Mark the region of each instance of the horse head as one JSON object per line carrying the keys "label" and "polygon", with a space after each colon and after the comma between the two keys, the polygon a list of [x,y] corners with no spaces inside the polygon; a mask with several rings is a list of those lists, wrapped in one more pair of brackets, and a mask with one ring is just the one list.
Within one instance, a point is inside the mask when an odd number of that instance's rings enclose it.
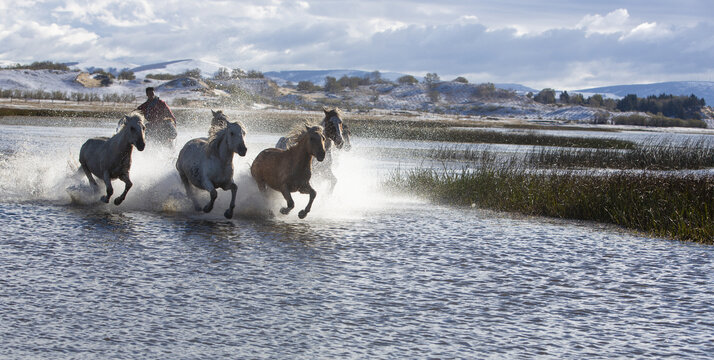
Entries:
{"label": "horse head", "polygon": [[127,142],[135,146],[139,151],[143,151],[145,147],[145,131],[144,118],[139,112],[134,112],[129,115],[124,116],[118,123],[119,131],[123,133],[126,138]]}
{"label": "horse head", "polygon": [[234,152],[239,154],[239,156],[246,156],[247,148],[245,144],[245,135],[246,133],[241,124],[237,122],[226,122],[225,136],[228,143],[228,147]]}
{"label": "horse head", "polygon": [[324,132],[325,137],[333,141],[338,149],[342,147],[344,143],[343,122],[341,118],[341,113],[338,108],[333,109],[323,108],[325,115],[323,122]]}
{"label": "horse head", "polygon": [[311,155],[315,156],[318,161],[323,161],[325,157],[326,153],[325,146],[325,137],[321,126],[314,126],[310,127],[306,125],[305,127],[308,138],[309,144],[308,150]]}

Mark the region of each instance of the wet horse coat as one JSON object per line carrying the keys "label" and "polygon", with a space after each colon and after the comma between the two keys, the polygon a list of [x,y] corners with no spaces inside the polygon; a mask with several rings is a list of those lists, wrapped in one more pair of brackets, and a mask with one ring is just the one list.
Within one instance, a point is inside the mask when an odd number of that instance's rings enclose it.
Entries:
{"label": "wet horse coat", "polygon": [[287,202],[287,207],[281,208],[280,213],[287,215],[294,207],[294,202],[291,195],[292,191],[310,195],[309,201],[305,209],[298,213],[299,218],[304,218],[309,212],[317,194],[310,184],[312,161],[314,156],[319,162],[325,159],[325,137],[321,126],[314,126],[310,127],[306,125],[304,130],[299,136],[295,145],[291,146],[287,150],[275,148],[265,149],[258,155],[251,166],[251,173],[261,191],[265,191],[267,186],[281,193]]}
{"label": "wet horse coat", "polygon": [[106,187],[106,195],[99,199],[107,204],[114,191],[110,180],[118,178],[125,183],[125,188],[122,194],[114,201],[115,205],[122,204],[129,190],[133,185],[129,177],[129,172],[131,165],[132,145],[141,151],[145,148],[144,132],[145,128],[143,116],[138,111],[120,119],[118,132],[110,138],[106,137],[100,137],[89,139],[82,145],[79,157],[80,167],[84,172],[95,191],[98,187],[93,175],[102,179]]}
{"label": "wet horse coat", "polygon": [[[351,147],[349,136],[350,133],[342,119],[342,114],[339,108],[329,109],[323,107],[324,117],[320,124],[324,128],[326,156],[322,162],[314,162],[314,173],[324,176],[329,180],[331,193],[337,183],[337,179],[332,170],[333,156],[332,157],[333,142],[337,149],[344,149],[348,151]],[[280,138],[276,144],[276,148],[282,149],[286,149],[295,144],[299,134],[293,131],[288,136]]]}
{"label": "wet horse coat", "polygon": [[[211,211],[217,196],[216,187],[225,190],[231,190],[231,201],[230,206],[223,215],[227,218],[232,218],[237,190],[237,186],[233,181],[233,154],[237,153],[244,157],[247,151],[244,140],[245,132],[243,124],[226,121],[223,127],[217,130],[208,138],[198,138],[188,141],[181,150],[176,163],[176,167],[187,194],[192,201],[196,210],[202,210],[207,213]],[[210,195],[210,202],[202,208],[198,203],[193,192],[193,186],[208,191]]]}

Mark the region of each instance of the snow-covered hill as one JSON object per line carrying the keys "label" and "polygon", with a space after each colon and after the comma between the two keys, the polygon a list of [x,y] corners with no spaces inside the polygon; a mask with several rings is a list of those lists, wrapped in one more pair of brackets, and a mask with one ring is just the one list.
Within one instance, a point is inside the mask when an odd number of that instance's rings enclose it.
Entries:
{"label": "snow-covered hill", "polygon": [[[369,76],[372,72],[359,70],[302,70],[280,71],[275,71],[265,72],[264,75],[275,82],[279,85],[284,86],[288,81],[296,84],[301,81],[309,81],[317,85],[323,86],[325,82],[325,78],[329,76],[338,79],[344,76],[365,78],[365,76]],[[391,81],[395,81],[400,77],[407,74],[392,72],[380,72],[381,78]]]}
{"label": "snow-covered hill", "polygon": [[[570,121],[586,123],[600,122],[620,113],[610,113],[601,109],[578,106],[540,104],[521,94],[525,90],[504,90],[490,84],[468,84],[446,81],[438,83],[431,87],[423,83],[404,85],[389,83],[360,86],[354,89],[347,88],[337,93],[314,92],[307,93],[288,88],[281,88],[269,79],[248,79],[214,80],[217,89],[200,79],[184,78],[169,81],[163,80],[146,79],[142,74],[171,72],[176,74],[202,65],[204,69],[212,69],[213,64],[189,60],[182,60],[141,67],[136,80],[116,80],[108,86],[86,87],[75,80],[81,71],[29,70],[0,70],[0,90],[42,90],[48,92],[60,91],[65,93],[126,94],[134,94],[138,103],[144,99],[144,91],[147,86],[155,87],[159,96],[171,103],[180,99],[199,100],[203,103],[224,103],[221,98],[231,96],[227,91],[238,88],[259,101],[275,104],[291,104],[298,107],[314,108],[320,104],[336,104],[349,109],[382,109],[396,111],[404,110],[477,116],[522,118],[537,121]],[[359,76],[359,72],[345,73],[313,72],[312,76],[337,75]],[[242,97],[235,105],[249,105],[246,97]]]}
{"label": "snow-covered hill", "polygon": [[667,82],[647,84],[621,85],[586,89],[573,91],[573,92],[596,93],[604,94],[605,93],[612,94],[623,97],[629,94],[634,94],[640,97],[646,97],[650,95],[670,94],[675,95],[683,95],[688,96],[693,94],[700,98],[704,98],[708,105],[714,105],[714,82],[708,81],[680,81],[676,82]]}

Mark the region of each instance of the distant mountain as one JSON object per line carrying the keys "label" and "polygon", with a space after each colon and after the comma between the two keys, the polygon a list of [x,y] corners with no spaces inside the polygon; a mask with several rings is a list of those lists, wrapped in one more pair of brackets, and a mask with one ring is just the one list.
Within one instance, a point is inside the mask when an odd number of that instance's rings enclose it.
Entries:
{"label": "distant mountain", "polygon": [[[272,71],[263,73],[265,76],[280,85],[284,85],[289,81],[296,84],[300,81],[310,81],[314,84],[319,85],[324,85],[325,81],[325,77],[330,76],[338,79],[343,76],[354,77],[364,77],[370,74],[372,71],[352,70],[304,70],[282,71]],[[392,72],[380,72],[381,78],[392,81],[396,81],[400,77],[407,74]]]}
{"label": "distant mountain", "polygon": [[651,95],[669,94],[676,95],[684,95],[688,96],[694,94],[700,98],[704,98],[707,105],[714,105],[714,82],[704,81],[680,81],[676,82],[667,82],[647,84],[621,85],[586,89],[573,91],[573,92],[592,93],[598,93],[602,94],[607,93],[623,97],[629,94],[634,94],[640,97],[645,97]]}
{"label": "distant mountain", "polygon": [[499,83],[493,85],[496,86],[494,87],[501,89],[508,90],[512,90],[519,94],[525,94],[529,92],[534,92],[532,93],[536,94],[540,91],[520,84],[510,83],[503,83],[497,84]]}
{"label": "distant mountain", "polygon": [[181,60],[176,60],[139,66],[131,69],[136,75],[142,77],[151,73],[160,73],[179,74],[189,70],[195,69],[197,68],[201,70],[201,75],[204,77],[212,77],[219,68],[226,67],[220,64],[201,60],[189,59],[183,59]]}

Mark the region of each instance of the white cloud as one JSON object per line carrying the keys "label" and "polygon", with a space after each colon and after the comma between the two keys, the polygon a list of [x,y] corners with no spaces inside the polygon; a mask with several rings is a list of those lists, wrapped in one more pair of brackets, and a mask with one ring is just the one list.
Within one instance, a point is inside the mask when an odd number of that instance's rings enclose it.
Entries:
{"label": "white cloud", "polygon": [[598,14],[585,16],[577,25],[576,28],[586,30],[587,35],[598,34],[609,34],[625,32],[631,28],[628,9],[618,9],[611,12],[604,16]]}
{"label": "white cloud", "polygon": [[670,30],[662,26],[658,26],[657,22],[646,22],[639,25],[627,33],[620,37],[620,41],[629,40],[654,41],[659,38],[671,35],[672,33]]}

